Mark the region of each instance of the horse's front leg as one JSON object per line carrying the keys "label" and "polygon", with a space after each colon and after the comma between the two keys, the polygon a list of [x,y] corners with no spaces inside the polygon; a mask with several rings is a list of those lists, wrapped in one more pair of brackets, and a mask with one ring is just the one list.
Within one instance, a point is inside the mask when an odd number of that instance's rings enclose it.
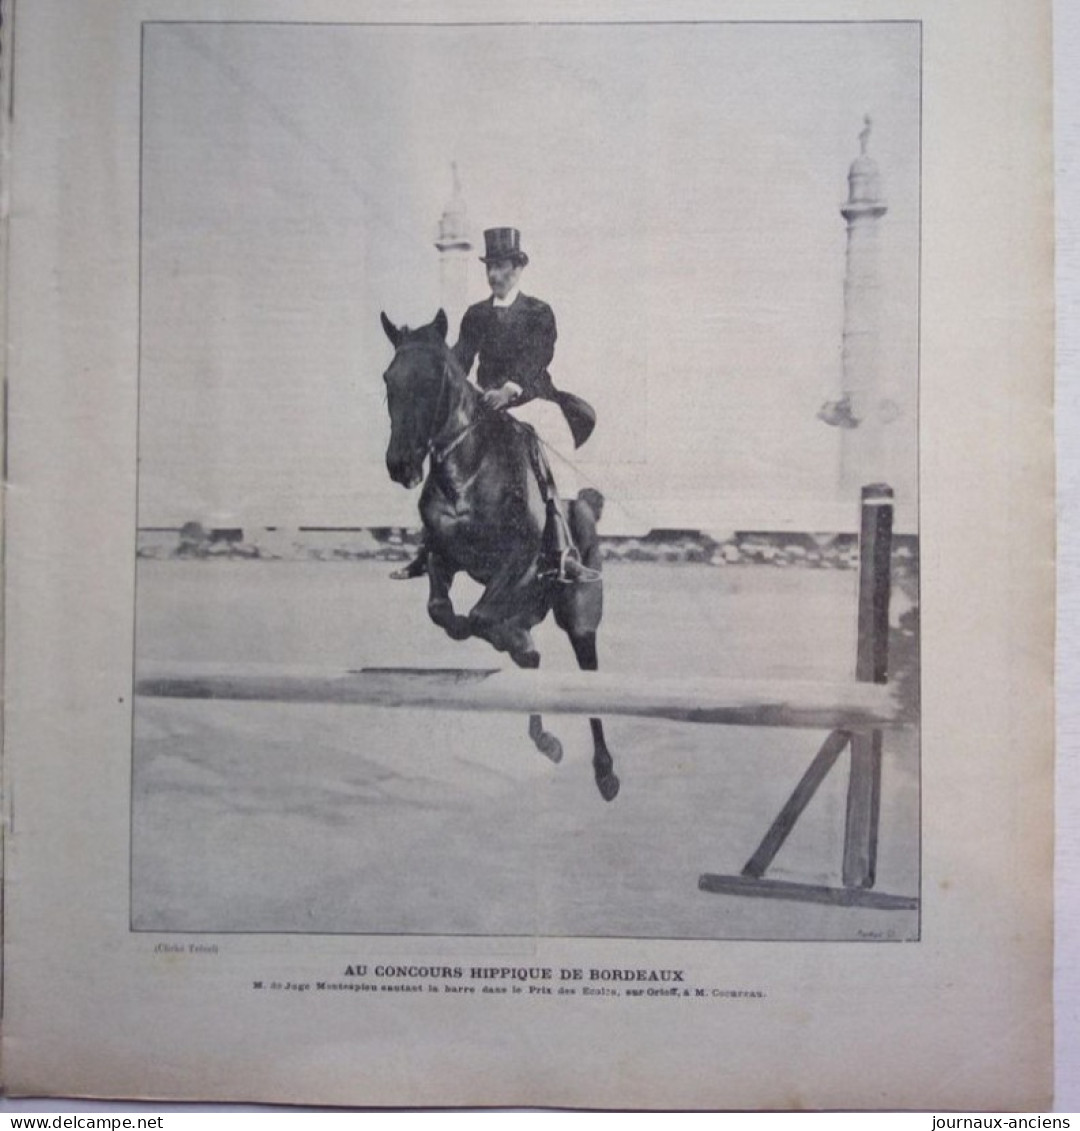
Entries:
{"label": "horse's front leg", "polygon": [[[614,762],[606,744],[602,719],[591,716],[589,720],[594,744],[593,763],[594,777],[598,789],[604,801],[612,801],[618,794],[620,787],[620,781],[614,771]],[[598,661],[595,630],[577,633],[570,633],[570,638],[580,670],[593,671],[598,670]]]}
{"label": "horse's front leg", "polygon": [[471,636],[471,628],[469,619],[455,612],[449,593],[455,572],[436,551],[429,554],[428,565],[429,587],[428,612],[432,621],[444,630],[454,640],[463,640]]}

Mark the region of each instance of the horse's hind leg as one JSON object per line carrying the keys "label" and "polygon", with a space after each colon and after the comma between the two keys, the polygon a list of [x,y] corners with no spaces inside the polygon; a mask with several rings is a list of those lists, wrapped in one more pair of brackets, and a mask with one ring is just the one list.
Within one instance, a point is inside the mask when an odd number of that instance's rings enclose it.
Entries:
{"label": "horse's hind leg", "polygon": [[562,744],[556,736],[544,729],[541,715],[537,713],[532,713],[529,719],[528,733],[536,748],[553,762],[557,764],[562,760],[563,754]]}
{"label": "horse's hind leg", "polygon": [[[589,721],[593,739],[593,764],[594,776],[598,790],[605,801],[611,801],[619,794],[620,782],[614,771],[613,759],[607,747],[602,720],[597,717],[590,717]],[[587,671],[598,671],[598,661],[595,630],[570,634],[570,638],[580,669]]]}
{"label": "horse's hind leg", "polygon": [[[603,614],[603,589],[600,581],[587,581],[564,587],[559,593],[553,606],[556,622],[568,635],[580,669],[584,671],[598,671],[596,631]],[[571,516],[574,535],[585,564],[598,572],[602,567],[602,559],[596,527],[597,514],[587,502],[579,497],[571,507]],[[604,801],[612,801],[619,792],[620,782],[614,771],[614,763],[606,742],[602,719],[591,716],[590,723],[593,739],[593,769],[597,787]]]}
{"label": "horse's hind leg", "polygon": [[602,719],[591,716],[589,720],[594,743],[593,766],[595,782],[604,801],[612,801],[618,794],[620,787],[620,780],[614,772],[614,761],[606,745]]}

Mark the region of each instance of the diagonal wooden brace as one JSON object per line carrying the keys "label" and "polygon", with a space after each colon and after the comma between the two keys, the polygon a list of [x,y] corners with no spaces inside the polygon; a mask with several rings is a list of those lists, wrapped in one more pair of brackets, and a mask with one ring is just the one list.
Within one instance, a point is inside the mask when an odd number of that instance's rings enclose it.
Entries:
{"label": "diagonal wooden brace", "polygon": [[852,737],[849,731],[834,730],[827,738],[788,800],[767,832],[755,852],[742,870],[742,875],[746,877],[759,878],[763,876],[819,787]]}

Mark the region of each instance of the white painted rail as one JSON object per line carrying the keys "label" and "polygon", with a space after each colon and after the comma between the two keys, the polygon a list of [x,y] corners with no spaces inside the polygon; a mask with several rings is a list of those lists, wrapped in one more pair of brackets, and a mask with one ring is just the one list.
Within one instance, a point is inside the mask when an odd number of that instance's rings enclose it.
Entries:
{"label": "white painted rail", "polygon": [[902,725],[907,721],[892,689],[884,685],[854,681],[846,682],[659,678],[606,672],[555,672],[531,670],[366,668],[352,670],[286,669],[257,666],[185,667],[139,663],[135,687],[136,695],[147,697],[329,703],[461,711],[639,716],[692,723],[762,727],[861,730]]}

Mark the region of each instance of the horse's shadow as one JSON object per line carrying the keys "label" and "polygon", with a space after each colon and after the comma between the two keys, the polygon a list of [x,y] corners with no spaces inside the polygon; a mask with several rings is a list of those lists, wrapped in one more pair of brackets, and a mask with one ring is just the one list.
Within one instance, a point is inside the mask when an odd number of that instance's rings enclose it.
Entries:
{"label": "horse's shadow", "polygon": [[[537,668],[541,661],[530,631],[550,613],[571,642],[580,669],[597,671],[597,631],[603,612],[602,564],[597,527],[604,506],[601,493],[587,489],[566,506],[566,517],[581,558],[595,579],[561,583],[544,574],[541,559],[548,505],[537,472],[537,440],[534,432],[504,412],[487,410],[446,344],[447,319],[442,309],[431,324],[416,330],[396,327],[382,314],[382,325],[396,352],[384,376],[392,432],[385,459],[391,479],[410,488],[423,483],[419,506],[423,526],[429,584],[428,611],[431,619],[456,641],[476,636],[509,655],[518,667]],[[591,717],[594,777],[602,799],[614,800],[620,785],[605,739],[602,719]],[[466,617],[456,612],[449,593],[454,579],[462,571],[483,586],[483,593]],[[544,728],[540,714],[532,714],[527,731],[539,751],[556,764],[562,759],[562,743]]]}

